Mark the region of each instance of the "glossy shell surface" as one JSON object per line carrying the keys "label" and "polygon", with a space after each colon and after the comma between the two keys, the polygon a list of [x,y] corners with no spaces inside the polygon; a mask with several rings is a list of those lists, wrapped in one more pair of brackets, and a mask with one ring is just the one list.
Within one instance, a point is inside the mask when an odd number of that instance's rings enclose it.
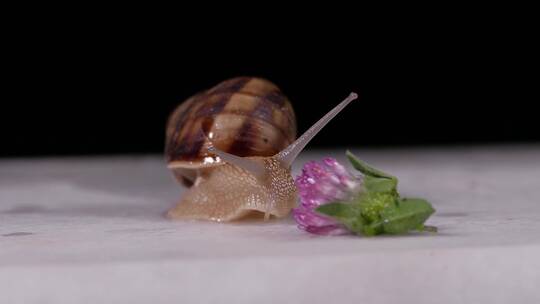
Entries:
{"label": "glossy shell surface", "polygon": [[209,139],[218,149],[240,156],[273,156],[295,140],[296,136],[296,121],[293,109],[290,103],[277,86],[265,79],[249,77],[239,77],[227,80],[206,91],[200,93],[190,98],[178,106],[169,118],[166,136],[166,157],[169,167],[179,169],[178,174],[190,176],[189,170],[215,166],[223,162],[208,151]]}

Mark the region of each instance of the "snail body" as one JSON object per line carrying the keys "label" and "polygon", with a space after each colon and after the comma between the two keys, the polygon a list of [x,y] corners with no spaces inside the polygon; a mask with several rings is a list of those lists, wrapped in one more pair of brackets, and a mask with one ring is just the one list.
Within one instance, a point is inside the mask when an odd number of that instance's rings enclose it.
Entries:
{"label": "snail body", "polygon": [[296,204],[297,198],[296,188],[290,172],[291,163],[315,134],[356,96],[352,94],[296,140],[296,118],[290,102],[275,84],[260,78],[240,77],[227,80],[206,91],[195,95],[177,107],[169,118],[166,134],[166,158],[168,165],[177,179],[189,188],[179,203],[167,213],[169,218],[178,219],[196,219],[220,221],[230,221],[258,213],[264,214],[266,219],[270,216],[285,217]]}

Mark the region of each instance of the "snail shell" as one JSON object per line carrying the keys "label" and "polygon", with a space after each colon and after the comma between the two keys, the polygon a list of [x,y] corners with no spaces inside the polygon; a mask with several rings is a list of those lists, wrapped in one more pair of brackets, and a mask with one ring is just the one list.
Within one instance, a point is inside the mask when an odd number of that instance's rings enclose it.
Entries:
{"label": "snail shell", "polygon": [[265,79],[249,77],[239,77],[227,80],[206,91],[193,96],[177,107],[169,119],[166,135],[166,156],[169,167],[175,167],[174,173],[176,177],[188,186],[195,181],[197,172],[220,164],[221,160],[208,152],[211,139],[213,145],[220,150],[239,156],[273,156],[295,140],[297,131],[295,114],[289,100],[283,94],[276,85]]}
{"label": "snail shell", "polygon": [[[190,218],[230,218],[225,215],[205,215],[209,212],[197,209],[197,202],[210,199],[202,197],[210,195],[224,202],[228,201],[226,192],[232,189],[230,183],[242,180],[245,186],[242,190],[249,196],[258,193],[263,196],[265,192],[259,189],[255,180],[239,168],[228,168],[221,158],[207,150],[211,146],[231,154],[243,157],[267,157],[275,155],[295,141],[297,131],[295,114],[289,101],[276,85],[265,79],[249,77],[239,77],[227,80],[206,91],[197,94],[178,106],[170,116],[166,132],[166,159],[176,178],[187,186],[197,186],[205,181],[204,187],[194,187],[185,195],[182,210],[190,210]],[[293,206],[289,206],[276,213],[286,215]],[[195,207],[188,207],[189,196]],[[233,217],[245,216],[245,210]],[[230,209],[238,208],[230,205]],[[265,197],[260,201],[269,199]],[[175,218],[180,216],[177,212]],[[291,186],[295,187],[291,180]]]}

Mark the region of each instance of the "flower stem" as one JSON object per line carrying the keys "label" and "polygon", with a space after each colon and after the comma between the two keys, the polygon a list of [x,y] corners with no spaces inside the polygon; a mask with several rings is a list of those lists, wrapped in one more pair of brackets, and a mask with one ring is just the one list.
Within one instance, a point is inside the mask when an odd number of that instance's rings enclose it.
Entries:
{"label": "flower stem", "polygon": [[434,226],[431,226],[425,225],[422,230],[423,231],[435,233],[438,232],[438,228]]}

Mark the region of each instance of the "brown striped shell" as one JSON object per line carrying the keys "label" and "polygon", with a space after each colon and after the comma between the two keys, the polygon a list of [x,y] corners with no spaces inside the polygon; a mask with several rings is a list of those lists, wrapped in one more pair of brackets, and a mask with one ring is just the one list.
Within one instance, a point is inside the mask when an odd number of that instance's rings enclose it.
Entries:
{"label": "brown striped shell", "polygon": [[215,86],[188,99],[177,107],[170,117],[168,122],[166,134],[166,158],[176,177],[188,185],[192,184],[198,176],[213,167],[222,164],[221,160],[208,152],[209,138],[215,147],[223,151],[239,156],[273,156],[293,142],[296,137],[296,121],[293,109],[290,103],[277,86],[265,79],[250,77],[239,77],[224,81]]}

